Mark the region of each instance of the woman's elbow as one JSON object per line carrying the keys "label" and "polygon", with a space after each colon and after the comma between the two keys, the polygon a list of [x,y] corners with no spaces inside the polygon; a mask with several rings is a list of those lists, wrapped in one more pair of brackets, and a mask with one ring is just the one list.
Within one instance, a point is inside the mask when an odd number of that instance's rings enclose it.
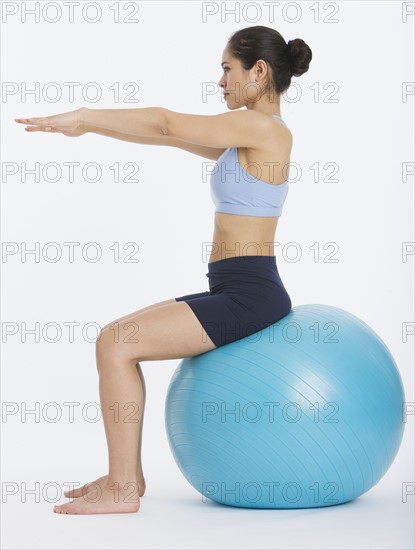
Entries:
{"label": "woman's elbow", "polygon": [[164,108],[159,108],[160,116],[159,115],[158,129],[159,133],[164,136],[171,135],[172,135],[171,130],[171,118],[170,113],[172,113],[173,112],[169,110]]}

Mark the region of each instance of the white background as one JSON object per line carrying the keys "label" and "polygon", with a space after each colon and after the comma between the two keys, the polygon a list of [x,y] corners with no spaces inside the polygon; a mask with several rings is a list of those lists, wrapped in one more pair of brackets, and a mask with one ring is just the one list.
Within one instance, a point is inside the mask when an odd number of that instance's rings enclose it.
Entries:
{"label": "white background", "polygon": [[[11,2],[18,13],[5,17],[3,1],[2,45],[2,241],[15,243],[16,253],[2,258],[2,400],[17,407],[2,423],[3,548],[414,548],[413,497],[402,503],[402,483],[414,481],[414,418],[409,417],[399,454],[381,482],[356,501],[342,506],[307,510],[245,510],[203,501],[181,474],[170,452],[164,426],[164,399],[178,360],[143,362],[147,396],[143,442],[143,465],[148,489],[138,514],[67,516],[52,513],[55,493],[41,494],[48,482],[61,487],[66,480],[86,483],[107,472],[107,450],[102,421],[87,421],[80,411],[88,402],[99,403],[93,326],[85,339],[81,329],[89,323],[104,324],[155,302],[208,289],[206,246],[212,239],[214,209],[204,168],[209,161],[176,148],[132,144],[92,134],[76,139],[57,134],[27,133],[12,118],[51,115],[84,106],[97,109],[159,106],[193,114],[216,114],[228,110],[216,85],[221,76],[220,57],[230,35],[239,28],[258,24],[277,28],[286,41],[300,36],[311,46],[313,57],[309,72],[296,80],[282,99],[281,114],[294,136],[289,192],[277,230],[275,251],[279,272],[295,306],[308,303],[323,303],[346,309],[369,324],[387,344],[399,367],[408,402],[414,402],[414,336],[403,342],[402,324],[414,322],[414,255],[402,258],[403,243],[414,241],[414,177],[402,178],[402,163],[413,162],[414,96],[402,97],[403,82],[413,83],[414,16],[403,22],[404,2],[303,2],[277,3],[273,17],[265,3],[210,2],[140,2],[135,24],[123,22],[134,3],[100,2],[102,12],[96,23],[86,22],[77,6],[73,23],[61,2],[62,18],[54,24],[30,15],[23,22],[23,4],[33,10],[34,2]],[[31,169],[35,163],[99,163],[103,172],[99,182],[87,182],[78,168],[73,182],[65,174],[56,182],[20,176],[23,162]],[[115,181],[110,166],[127,163],[138,163],[138,182]],[[88,263],[79,250],[91,241],[101,246],[102,259]],[[93,104],[79,91],[93,81],[102,90],[102,98]],[[57,242],[64,255],[58,262],[49,261],[41,253],[50,242]],[[126,82],[138,84],[137,103],[123,103]],[[56,402],[63,415],[57,423],[47,419],[45,404]],[[126,263],[123,247],[126,242],[137,242],[136,262]],[[54,81],[63,96],[55,102],[42,93]],[[56,323],[64,332],[54,344],[55,330],[42,335],[46,323]],[[39,323],[41,337],[22,337],[25,322],[30,329]],[[21,257],[22,246],[32,249],[38,241],[41,255]],[[21,497],[25,482],[30,489],[39,483],[39,496]],[[74,262],[70,262],[64,242],[77,242]],[[74,422],[69,422],[66,402],[77,402]],[[5,163],[15,163],[18,174],[5,177]],[[63,323],[77,322],[73,343]],[[72,101],[64,82],[79,82]],[[123,261],[115,262],[111,247],[118,242]],[[4,497],[5,483],[13,483],[18,493]],[[34,409],[38,402],[39,415],[20,416],[23,408]],[[111,90],[118,81],[122,98],[117,102]],[[217,11],[203,22],[203,5]],[[24,94],[24,88],[33,89],[38,82],[40,95]],[[121,22],[114,23],[114,5],[118,4]],[[5,336],[5,325],[17,329],[14,335]],[[216,91],[204,98],[206,84]],[[53,5],[47,15],[55,18]]]}

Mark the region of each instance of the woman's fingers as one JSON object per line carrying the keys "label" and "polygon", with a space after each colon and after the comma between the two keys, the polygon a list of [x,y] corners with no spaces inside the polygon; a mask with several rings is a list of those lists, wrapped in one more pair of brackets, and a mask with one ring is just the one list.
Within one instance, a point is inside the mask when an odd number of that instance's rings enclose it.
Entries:
{"label": "woman's fingers", "polygon": [[47,119],[52,117],[48,117],[44,118],[15,118],[14,120],[18,123],[32,125],[24,129],[31,132],[36,131],[59,132],[59,130],[51,126]]}
{"label": "woman's fingers", "polygon": [[35,125],[44,126],[50,126],[51,118],[53,117],[47,117],[43,118],[20,118],[14,119],[15,121],[19,123]]}
{"label": "woman's fingers", "polygon": [[44,119],[38,118],[25,118],[27,119],[21,118],[14,119],[14,120],[19,123],[30,124],[41,124]]}

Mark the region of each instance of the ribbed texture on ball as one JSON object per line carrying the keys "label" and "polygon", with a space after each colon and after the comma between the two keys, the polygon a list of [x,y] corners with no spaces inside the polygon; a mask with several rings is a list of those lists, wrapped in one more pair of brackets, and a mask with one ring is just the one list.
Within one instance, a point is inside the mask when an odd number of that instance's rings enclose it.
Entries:
{"label": "ribbed texture on ball", "polygon": [[396,457],[403,435],[402,406],[404,399],[402,382],[394,360],[385,344],[366,323],[342,309],[321,304],[295,306],[285,318],[258,333],[203,354],[182,360],[176,369],[167,392],[165,412],[165,424],[171,451],[183,475],[202,496],[227,505],[251,508],[303,508],[329,506],[349,501],[366,492],[380,480]]}

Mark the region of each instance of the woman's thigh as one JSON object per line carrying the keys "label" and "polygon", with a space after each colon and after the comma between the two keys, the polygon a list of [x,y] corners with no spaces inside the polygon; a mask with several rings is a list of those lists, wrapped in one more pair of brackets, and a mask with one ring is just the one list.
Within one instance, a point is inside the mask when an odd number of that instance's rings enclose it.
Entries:
{"label": "woman's thigh", "polygon": [[109,323],[102,328],[107,328],[115,324],[123,322],[128,321],[132,318],[145,311],[151,310],[164,305],[175,302],[175,298],[171,298],[160,302],[155,303],[140,309],[121,317],[116,319],[110,323]]}
{"label": "woman's thigh", "polygon": [[115,357],[131,361],[176,359],[194,356],[211,350],[216,347],[192,310],[186,302],[182,301],[177,302],[173,299],[162,305],[132,314],[115,326],[111,324],[103,329],[97,343],[97,358],[104,358]]}
{"label": "woman's thigh", "polygon": [[125,321],[127,321],[139,314],[144,312],[150,310],[178,301],[186,300],[204,296],[208,295],[208,291],[202,292],[183,296],[175,298],[171,298],[163,301],[152,304],[116,319],[104,327],[105,328],[115,323],[119,323]]}

